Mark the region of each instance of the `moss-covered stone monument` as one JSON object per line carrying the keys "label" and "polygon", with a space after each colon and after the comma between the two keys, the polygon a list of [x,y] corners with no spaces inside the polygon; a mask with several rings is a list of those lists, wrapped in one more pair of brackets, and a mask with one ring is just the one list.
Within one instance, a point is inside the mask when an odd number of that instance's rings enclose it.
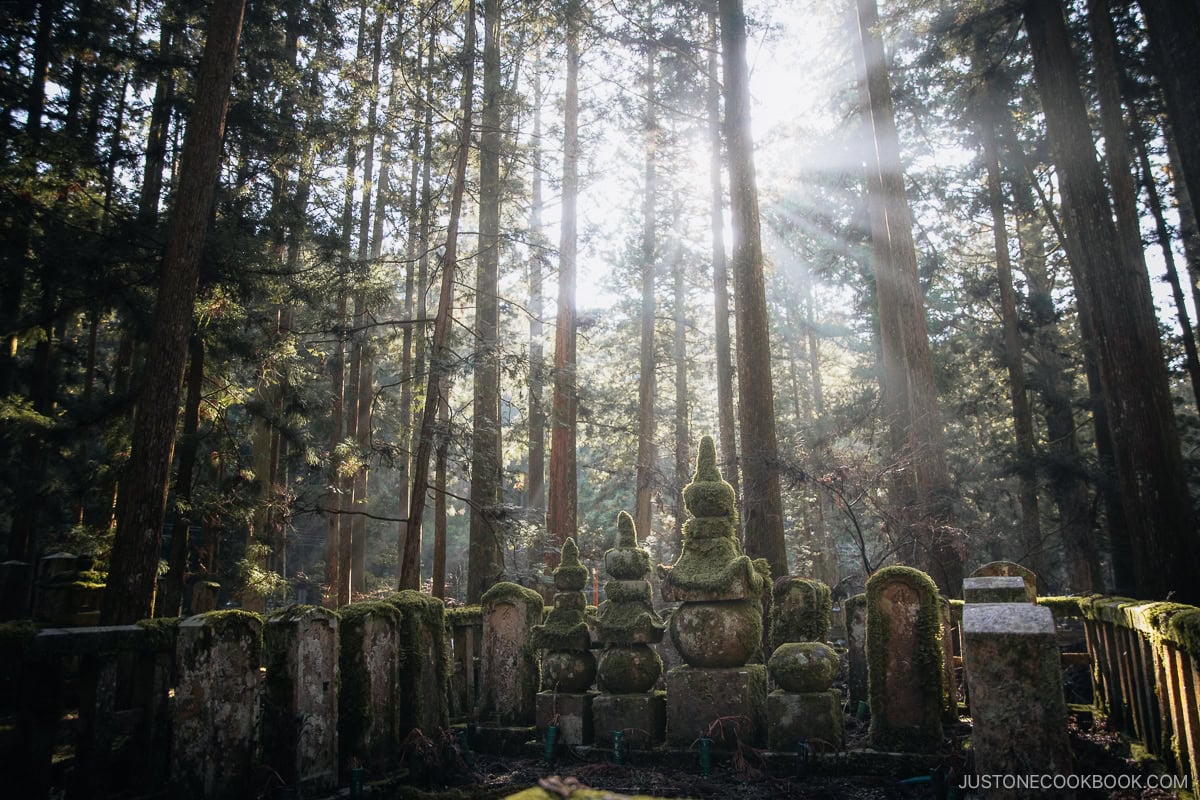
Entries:
{"label": "moss-covered stone monument", "polygon": [[692,517],[684,524],[682,552],[673,566],[659,565],[664,600],[682,602],[670,618],[669,630],[673,642],[686,663],[668,672],[667,737],[671,744],[688,745],[720,719],[737,725],[741,739],[760,743],[765,736],[766,668],[761,664],[747,664],[762,657],[762,595],[769,573],[765,561],[752,562],[742,551],[737,538],[736,496],[731,485],[722,479],[717,467],[714,440],[707,436],[701,440],[695,477],[684,490],[684,502]]}
{"label": "moss-covered stone monument", "polygon": [[554,573],[554,583],[557,591],[553,607],[543,624],[532,627],[530,640],[533,647],[544,651],[541,663],[541,689],[536,698],[536,720],[538,728],[543,730],[550,725],[557,725],[562,742],[575,745],[588,744],[592,742],[592,706],[594,693],[588,691],[596,677],[596,660],[590,649],[591,639],[585,614],[586,598],[583,591],[589,573],[579,560],[579,551],[574,539],[568,538],[562,547],[560,562]]}
{"label": "moss-covered stone monument", "polygon": [[612,731],[624,731],[627,745],[633,747],[648,747],[662,740],[665,726],[665,699],[653,689],[662,673],[662,660],[651,645],[660,642],[664,635],[664,625],[652,605],[652,587],[646,578],[650,568],[649,553],[638,545],[634,521],[627,512],[618,514],[618,531],[615,546],[604,554],[604,562],[609,578],[605,585],[606,599],[598,608],[595,626],[598,640],[604,644],[598,663],[598,687],[601,692],[593,706],[597,742],[605,744],[611,742]]}

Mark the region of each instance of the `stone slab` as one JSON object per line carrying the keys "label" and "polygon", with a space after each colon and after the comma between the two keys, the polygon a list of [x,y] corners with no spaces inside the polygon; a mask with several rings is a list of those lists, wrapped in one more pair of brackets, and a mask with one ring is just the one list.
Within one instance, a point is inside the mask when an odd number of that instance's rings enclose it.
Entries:
{"label": "stone slab", "polygon": [[963,586],[963,595],[965,603],[1023,603],[1028,602],[1025,582],[1022,578],[1014,576],[996,576],[994,577],[973,577],[965,579]]}
{"label": "stone slab", "polygon": [[542,732],[557,719],[559,741],[565,744],[577,746],[591,744],[593,731],[593,701],[596,696],[596,692],[580,693],[559,693],[547,691],[536,694],[536,723],[538,730]]}
{"label": "stone slab", "polygon": [[821,752],[838,751],[842,748],[843,730],[842,697],[838,689],[830,689],[821,692],[803,693],[794,693],[777,690],[767,695],[767,710],[768,750],[781,752],[794,751],[800,741],[806,742]]}
{"label": "stone slab", "polygon": [[[1067,710],[1063,693],[1061,664],[1052,612],[1047,608],[1025,603],[999,603],[995,604],[966,604],[963,615],[964,664],[970,683],[970,706],[973,722],[972,744],[976,774],[1029,775],[1067,775],[1073,768],[1067,729]],[[1000,799],[1022,797],[1021,793],[999,789],[988,795]],[[1065,792],[1058,797],[1074,796]]]}
{"label": "stone slab", "polygon": [[973,571],[969,577],[980,577],[1013,576],[1020,577],[1024,581],[1026,590],[1026,601],[1031,603],[1037,601],[1037,575],[1027,567],[1010,561],[994,561],[983,565]]}
{"label": "stone slab", "polygon": [[660,692],[625,694],[599,694],[593,703],[594,741],[599,747],[611,747],[612,732],[618,730],[624,733],[626,748],[644,750],[659,744],[664,740],[666,719],[666,696]]}
{"label": "stone slab", "polygon": [[845,603],[847,620],[848,674],[848,683],[849,697],[852,711],[856,710],[858,702],[868,700],[868,673],[866,649],[867,645],[867,607],[865,594],[858,594],[847,599]]}
{"label": "stone slab", "polygon": [[735,729],[757,747],[766,742],[766,718],[767,673],[764,664],[729,668],[697,668],[685,665],[671,670],[667,675],[667,744],[686,747],[702,736],[709,736],[717,747],[732,747]]}

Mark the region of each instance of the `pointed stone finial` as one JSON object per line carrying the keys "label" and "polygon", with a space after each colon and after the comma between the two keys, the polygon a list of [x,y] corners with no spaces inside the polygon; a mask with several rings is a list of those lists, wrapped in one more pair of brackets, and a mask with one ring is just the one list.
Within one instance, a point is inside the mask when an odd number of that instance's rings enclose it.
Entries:
{"label": "pointed stone finial", "polygon": [[572,537],[568,537],[562,546],[560,560],[560,565],[569,567],[582,566],[579,556],[580,554],[578,546]]}
{"label": "pointed stone finial", "polygon": [[722,481],[723,479],[717,467],[715,443],[711,436],[707,435],[700,440],[695,476],[692,481]]}
{"label": "pointed stone finial", "polygon": [[635,548],[638,546],[636,526],[633,519],[625,510],[618,513],[618,532],[616,546],[618,548]]}

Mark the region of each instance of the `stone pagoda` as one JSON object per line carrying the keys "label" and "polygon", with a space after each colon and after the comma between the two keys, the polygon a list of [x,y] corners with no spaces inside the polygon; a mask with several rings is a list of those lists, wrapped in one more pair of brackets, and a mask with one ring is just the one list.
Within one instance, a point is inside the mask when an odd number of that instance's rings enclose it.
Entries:
{"label": "stone pagoda", "polygon": [[587,744],[592,741],[592,705],[594,693],[588,691],[596,677],[597,663],[590,649],[591,641],[586,615],[586,598],[584,593],[588,572],[579,559],[579,551],[574,539],[568,538],[562,547],[560,562],[553,574],[556,591],[553,607],[543,624],[532,627],[530,641],[532,646],[546,651],[541,662],[541,690],[536,697],[536,720],[539,730],[556,723],[563,742],[574,745]]}
{"label": "stone pagoda", "polygon": [[598,667],[598,687],[601,692],[593,704],[597,743],[610,744],[613,731],[624,731],[627,747],[646,748],[662,741],[665,721],[665,700],[661,693],[652,691],[662,673],[662,660],[651,645],[662,641],[665,626],[652,606],[652,587],[646,578],[650,570],[649,553],[638,545],[634,521],[627,512],[619,512],[617,544],[604,555],[605,569],[610,578],[605,585],[606,600],[599,606],[595,622],[596,638],[604,644]]}
{"label": "stone pagoda", "polygon": [[[692,517],[684,524],[682,552],[673,566],[658,565],[664,601],[681,603],[669,620],[671,639],[686,664],[667,672],[667,737],[670,744],[687,746],[701,736],[709,734],[713,723],[720,719],[738,725],[738,735],[744,742],[761,743],[765,736],[766,668],[760,663],[747,665],[751,661],[761,661],[763,632],[762,593],[770,572],[764,560],[752,562],[742,551],[737,538],[736,493],[717,470],[714,440],[707,436],[701,440],[694,479],[683,491],[685,505]],[[722,738],[714,728],[712,739]]]}

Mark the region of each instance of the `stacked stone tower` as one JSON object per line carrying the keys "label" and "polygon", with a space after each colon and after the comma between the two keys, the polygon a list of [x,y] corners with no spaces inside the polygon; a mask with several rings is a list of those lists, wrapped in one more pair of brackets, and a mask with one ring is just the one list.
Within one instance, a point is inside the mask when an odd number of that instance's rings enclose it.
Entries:
{"label": "stacked stone tower", "polygon": [[662,661],[651,645],[662,641],[665,627],[652,605],[652,588],[646,577],[650,571],[649,553],[638,545],[634,521],[627,512],[618,515],[618,533],[615,547],[605,552],[604,561],[609,578],[605,585],[606,600],[598,608],[595,627],[598,640],[604,644],[599,660],[598,671],[600,693],[593,705],[597,742],[608,742],[613,731],[625,732],[627,745],[634,747],[648,747],[662,740],[665,717],[665,701],[661,694],[652,691],[662,672]]}
{"label": "stacked stone tower", "polygon": [[668,672],[667,738],[672,744],[687,745],[706,732],[718,718],[739,725],[739,736],[745,741],[761,742],[765,733],[766,670],[761,663],[747,665],[751,661],[761,661],[763,630],[761,597],[769,571],[764,560],[753,562],[742,552],[737,539],[736,497],[732,486],[723,480],[717,468],[714,440],[707,436],[701,440],[694,479],[684,490],[685,505],[692,518],[684,524],[682,552],[674,566],[659,565],[664,600],[682,602],[670,618],[669,633],[685,664]]}
{"label": "stacked stone tower", "polygon": [[557,723],[563,741],[569,744],[591,743],[593,694],[588,691],[596,676],[597,662],[590,650],[591,639],[585,614],[586,598],[584,593],[588,572],[579,559],[579,551],[574,539],[568,538],[562,548],[559,566],[554,570],[554,582],[557,590],[553,608],[542,625],[534,626],[531,631],[531,646],[546,651],[541,662],[541,691],[536,698],[536,716],[539,729]]}

